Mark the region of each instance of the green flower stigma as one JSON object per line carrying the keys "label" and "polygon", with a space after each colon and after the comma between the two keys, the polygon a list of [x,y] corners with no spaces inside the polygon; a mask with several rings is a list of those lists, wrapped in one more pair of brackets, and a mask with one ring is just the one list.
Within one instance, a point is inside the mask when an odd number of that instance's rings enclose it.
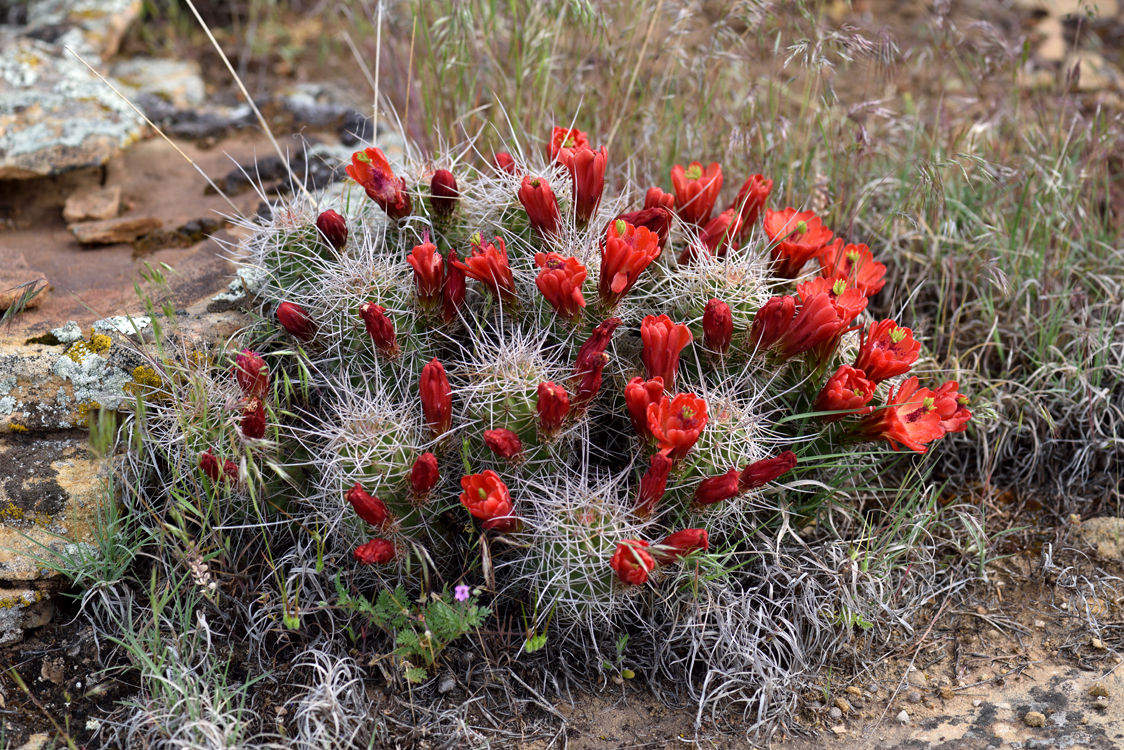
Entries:
{"label": "green flower stigma", "polygon": [[483,488],[479,488],[477,491],[479,496],[482,500],[487,498],[487,494],[485,490]]}
{"label": "green flower stigma", "polygon": [[933,408],[936,400],[932,397],[926,397],[923,401],[923,408],[930,412]]}
{"label": "green flower stigma", "polygon": [[842,279],[837,279],[833,285],[832,290],[833,294],[837,295],[841,295],[846,289],[846,282]]}
{"label": "green flower stigma", "polygon": [[618,235],[622,236],[626,233],[627,229],[627,224],[625,221],[618,219],[615,223],[615,228]]}
{"label": "green flower stigma", "polygon": [[701,178],[703,174],[703,171],[700,165],[696,164],[692,164],[686,171],[686,177],[691,180],[697,180]]}
{"label": "green flower stigma", "polygon": [[895,328],[890,331],[890,338],[893,343],[900,343],[907,335],[905,329],[898,327],[900,328]]}
{"label": "green flower stigma", "polygon": [[798,234],[802,234],[806,232],[808,228],[807,222],[802,220],[798,222],[797,221],[795,233]]}

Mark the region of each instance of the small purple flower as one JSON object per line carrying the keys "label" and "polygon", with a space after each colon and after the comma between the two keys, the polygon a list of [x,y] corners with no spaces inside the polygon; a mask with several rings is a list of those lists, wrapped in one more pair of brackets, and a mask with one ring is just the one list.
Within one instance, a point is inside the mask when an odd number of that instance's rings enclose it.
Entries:
{"label": "small purple flower", "polygon": [[470,595],[470,588],[466,585],[457,585],[455,588],[455,599],[458,601],[463,602],[468,600]]}

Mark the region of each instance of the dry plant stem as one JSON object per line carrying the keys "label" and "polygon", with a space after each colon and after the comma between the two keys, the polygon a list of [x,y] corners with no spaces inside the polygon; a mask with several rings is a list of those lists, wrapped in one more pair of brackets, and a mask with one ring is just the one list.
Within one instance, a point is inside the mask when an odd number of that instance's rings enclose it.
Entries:
{"label": "dry plant stem", "polygon": [[[628,99],[639,73],[639,69],[645,57],[647,47],[651,38],[655,26],[660,17],[664,0],[659,0],[650,22],[635,66],[624,94],[624,101]],[[624,117],[626,109],[622,108],[618,114],[606,140],[607,148],[611,148],[617,131]]]}

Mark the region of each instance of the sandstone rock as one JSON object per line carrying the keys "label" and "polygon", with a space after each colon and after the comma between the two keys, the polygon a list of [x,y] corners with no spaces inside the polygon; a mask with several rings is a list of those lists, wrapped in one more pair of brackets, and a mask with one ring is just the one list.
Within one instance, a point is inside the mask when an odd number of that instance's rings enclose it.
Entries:
{"label": "sandstone rock", "polygon": [[1094,548],[1102,558],[1111,559],[1124,559],[1124,518],[1110,517],[1100,517],[1086,520],[1081,525],[1079,531],[1090,547]]}
{"label": "sandstone rock", "polygon": [[897,714],[896,718],[899,724],[905,725],[909,723],[910,717],[908,713],[903,709]]}
{"label": "sandstone rock", "polygon": [[916,687],[923,688],[927,686],[927,682],[925,674],[915,669],[911,669],[907,674],[906,679],[909,684]]}
{"label": "sandstone rock", "polygon": [[1103,89],[1120,87],[1124,76],[1119,69],[1097,52],[1090,50],[1080,50],[1067,58],[1063,66],[1063,75],[1069,75],[1080,63],[1079,76],[1076,81],[1076,90],[1084,92],[1090,92],[1099,91]]}
{"label": "sandstone rock", "polygon": [[120,211],[121,197],[121,189],[118,185],[90,192],[80,192],[70,196],[66,202],[63,213],[64,220],[69,223],[114,219]]}
{"label": "sandstone rock", "polygon": [[137,57],[114,64],[110,73],[125,85],[127,94],[141,94],[155,96],[180,109],[202,105],[205,100],[205,86],[198,63],[191,60],[180,60]]}
{"label": "sandstone rock", "polygon": [[33,297],[25,300],[24,309],[32,309],[38,307],[46,298],[49,288],[49,283],[45,275],[30,268],[22,254],[0,248],[0,311],[3,311],[18,303],[29,293],[39,290]]}
{"label": "sandstone rock", "polygon": [[1107,689],[1103,683],[1098,682],[1093,684],[1088,690],[1087,692],[1090,697],[1098,698],[1103,697],[1108,697],[1109,693]]}
{"label": "sandstone rock", "polygon": [[78,240],[84,244],[106,244],[131,243],[139,237],[159,229],[163,223],[160,219],[152,217],[123,217],[121,218],[72,224],[68,227]]}
{"label": "sandstone rock", "polygon": [[54,605],[50,596],[38,587],[20,587],[18,588],[0,588],[0,645],[16,642],[22,638],[24,630],[45,625],[54,613]]}
{"label": "sandstone rock", "polygon": [[1024,717],[1024,723],[1030,727],[1044,727],[1046,723],[1046,718],[1041,712],[1035,711],[1029,711]]}

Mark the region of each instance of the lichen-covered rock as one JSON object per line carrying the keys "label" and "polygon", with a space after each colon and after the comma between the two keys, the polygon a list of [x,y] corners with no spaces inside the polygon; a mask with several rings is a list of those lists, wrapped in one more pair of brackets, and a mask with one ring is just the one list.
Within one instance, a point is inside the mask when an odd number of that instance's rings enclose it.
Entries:
{"label": "lichen-covered rock", "polygon": [[54,604],[49,592],[39,588],[19,587],[21,588],[0,588],[0,646],[15,642],[22,638],[24,630],[45,625],[54,613]]}

